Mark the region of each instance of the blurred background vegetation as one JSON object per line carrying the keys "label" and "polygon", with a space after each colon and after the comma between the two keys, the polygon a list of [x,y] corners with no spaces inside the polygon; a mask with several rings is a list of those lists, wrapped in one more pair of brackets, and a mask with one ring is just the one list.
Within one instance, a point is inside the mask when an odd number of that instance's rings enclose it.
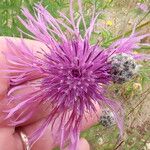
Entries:
{"label": "blurred background vegetation", "polygon": [[[90,142],[92,150],[150,150],[150,88],[149,84],[150,70],[150,63],[145,61],[143,62],[139,62],[143,67],[138,75],[131,81],[122,85],[112,85],[110,88],[110,93],[116,93],[112,95],[116,99],[122,102],[126,112],[125,127],[125,133],[124,138],[118,145],[117,141],[118,133],[118,129],[114,126],[110,128],[105,128],[100,125],[95,125],[90,129],[84,132],[81,136],[86,138]],[[87,25],[89,22],[89,17],[92,11],[93,4],[97,5],[96,6],[97,10],[102,10],[105,12],[99,18],[95,26],[93,37],[91,42],[96,42],[98,38],[100,42],[101,46],[106,47],[110,45],[114,41],[119,38],[130,34],[132,30],[133,25],[138,21],[137,30],[141,34],[150,32],[150,0],[83,0],[85,15]],[[34,3],[41,2],[40,0],[0,0],[0,36],[15,36],[19,37],[20,35],[18,28],[26,32],[28,32],[17,19],[18,15],[24,18],[22,15],[21,10],[22,7],[27,7],[34,15]],[[57,11],[68,11],[69,3],[67,0],[43,0],[42,2],[47,8],[55,17],[59,17]],[[143,47],[135,52],[137,53],[142,52],[150,54],[150,47]],[[145,38],[142,42],[150,43],[150,38]],[[147,7],[147,10],[139,7],[142,4]],[[76,9],[76,2],[75,7]],[[82,31],[82,24],[81,29]]]}

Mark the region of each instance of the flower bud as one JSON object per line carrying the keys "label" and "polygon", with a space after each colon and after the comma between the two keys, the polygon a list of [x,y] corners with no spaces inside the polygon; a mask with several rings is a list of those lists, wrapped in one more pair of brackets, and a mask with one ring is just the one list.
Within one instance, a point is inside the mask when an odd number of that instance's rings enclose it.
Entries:
{"label": "flower bud", "polygon": [[109,127],[113,126],[116,122],[115,121],[114,114],[108,109],[104,109],[102,112],[102,114],[100,118],[100,124],[105,127]]}
{"label": "flower bud", "polygon": [[112,68],[111,66],[111,70],[110,72],[112,77],[112,81],[115,83],[121,84],[130,80],[137,72],[139,67],[138,66],[132,56],[128,54],[122,53],[118,54],[116,54],[111,57],[109,61],[110,61]]}

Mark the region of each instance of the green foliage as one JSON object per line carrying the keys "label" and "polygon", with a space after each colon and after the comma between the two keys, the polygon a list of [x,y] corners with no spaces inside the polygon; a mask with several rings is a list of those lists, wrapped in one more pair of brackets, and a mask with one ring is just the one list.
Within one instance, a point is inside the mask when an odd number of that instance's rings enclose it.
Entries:
{"label": "green foliage", "polygon": [[[34,11],[33,10],[34,7],[34,4],[39,2],[39,0],[1,0],[0,5],[0,36],[20,36],[18,29],[19,28],[24,31],[27,32],[28,32],[18,20],[17,16],[24,18],[21,12],[21,8],[23,7],[27,7],[33,15]],[[63,11],[66,7],[68,10],[69,2],[68,0],[44,0],[43,3],[43,5],[47,7],[48,11],[55,17],[58,17],[58,9],[60,12],[63,8]],[[107,8],[111,4],[112,0],[100,0],[102,1],[96,0],[85,0],[83,5],[85,6],[85,15],[87,12],[86,10],[89,10],[92,5],[95,4],[96,8],[97,11],[103,9]],[[87,25],[89,25],[89,15],[87,15],[86,20]],[[80,26],[80,27],[82,31],[83,26],[82,23]],[[76,5],[75,6],[76,8]]]}
{"label": "green foliage", "polygon": [[102,126],[99,124],[98,124],[94,126],[90,129],[86,131],[81,134],[81,137],[86,138],[90,144],[92,149],[95,150],[112,150],[114,148],[118,138],[118,129],[114,126],[110,128],[106,128]]}
{"label": "green foliage", "polygon": [[[24,27],[19,21],[17,17],[18,16],[24,18],[21,12],[21,8],[23,7],[27,7],[31,12],[32,14],[34,13],[33,8],[35,3],[39,2],[39,0],[1,0],[0,5],[0,36],[20,36],[18,29],[19,28],[24,31],[27,32],[28,32]],[[58,16],[58,15],[57,11],[62,9],[69,5],[63,0],[44,0],[43,4],[44,4],[51,13],[56,17]]]}
{"label": "green foliage", "polygon": [[150,63],[148,62],[143,62],[141,63],[142,67],[140,70],[140,75],[142,87],[143,86],[146,84],[150,83]]}
{"label": "green foliage", "polygon": [[107,47],[112,43],[108,41],[110,41],[114,38],[113,35],[113,33],[108,30],[104,29],[101,30],[102,44],[101,42],[102,47]]}

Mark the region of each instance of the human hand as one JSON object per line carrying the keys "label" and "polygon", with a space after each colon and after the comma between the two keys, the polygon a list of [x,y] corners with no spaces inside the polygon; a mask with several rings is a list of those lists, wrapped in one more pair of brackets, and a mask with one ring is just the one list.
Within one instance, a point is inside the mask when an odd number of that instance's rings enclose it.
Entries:
{"label": "human hand", "polygon": [[[5,116],[3,112],[5,110],[13,107],[17,105],[17,103],[9,104],[8,105],[7,94],[10,85],[9,84],[9,79],[4,78],[0,78],[0,150],[24,150],[23,143],[20,137],[20,131],[24,132],[27,136],[30,135],[41,125],[45,118],[48,114],[48,112],[45,112],[43,108],[46,106],[41,106],[38,111],[39,113],[34,115],[31,119],[23,124],[21,124],[17,127],[10,126],[8,125],[8,121],[4,120]],[[42,137],[35,143],[31,149],[32,150],[48,150],[52,149],[58,145],[57,140],[56,142],[51,130],[51,123],[49,126]],[[5,57],[2,52],[4,52],[8,51],[7,43],[5,39],[5,37],[0,37],[0,68],[1,76],[5,75],[7,74],[1,71],[7,66],[5,65],[6,63]],[[98,118],[94,113],[90,115],[88,114],[86,115],[87,119],[88,120],[84,119],[82,124],[83,124],[82,128],[81,129],[82,131],[88,128],[94,124],[98,122]],[[25,40],[26,44],[34,51],[41,50],[39,49],[45,46],[41,43],[36,41],[30,40]],[[80,150],[80,149],[85,150],[90,150],[89,145],[85,139],[81,139],[78,146]],[[16,92],[14,93],[17,95],[22,93],[26,91],[27,90],[32,90],[30,86],[30,89],[23,89]],[[17,44],[19,42],[19,38],[10,38],[13,42]],[[101,112],[98,105],[96,106],[97,110],[97,113],[100,114]],[[58,122],[56,123],[59,123],[59,119]],[[55,131],[52,132],[55,133]]]}

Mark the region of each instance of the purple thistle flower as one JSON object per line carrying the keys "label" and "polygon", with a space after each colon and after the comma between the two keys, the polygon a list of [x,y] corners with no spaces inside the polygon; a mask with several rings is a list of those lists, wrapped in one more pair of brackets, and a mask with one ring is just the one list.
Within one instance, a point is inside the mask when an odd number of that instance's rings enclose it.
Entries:
{"label": "purple thistle flower", "polygon": [[[112,83],[112,78],[110,73],[111,69],[111,63],[108,61],[111,56],[116,53],[125,53],[133,55],[136,59],[140,57],[133,54],[133,49],[138,48],[137,43],[143,38],[148,35],[136,36],[133,34],[128,38],[121,39],[114,43],[106,50],[102,49],[98,44],[92,45],[90,44],[90,40],[94,25],[100,13],[93,13],[89,28],[86,25],[80,0],[78,2],[80,17],[75,21],[73,14],[74,14],[73,7],[73,0],[70,0],[70,19],[62,13],[60,11],[60,15],[68,24],[64,23],[62,20],[54,18],[40,3],[35,5],[36,14],[34,18],[27,9],[23,9],[23,14],[28,18],[24,21],[23,19],[19,18],[22,23],[33,35],[28,35],[32,38],[45,44],[46,49],[33,53],[27,46],[22,39],[19,45],[14,44],[11,40],[7,40],[10,50],[6,55],[8,62],[8,71],[10,74],[10,83],[12,87],[8,93],[9,103],[17,99],[20,103],[15,107],[7,111],[8,114],[6,119],[11,119],[11,125],[18,125],[30,119],[34,114],[38,112],[38,107],[46,103],[49,106],[46,108],[51,110],[44,123],[30,138],[30,143],[33,144],[44,132],[47,126],[51,123],[54,125],[58,117],[61,121],[58,127],[58,136],[60,136],[60,146],[62,150],[65,139],[71,139],[71,150],[76,150],[77,143],[79,138],[80,128],[82,120],[86,113],[96,112],[95,103],[97,103],[101,106],[107,105],[113,112],[120,131],[120,136],[123,136],[123,112],[120,104],[106,97],[107,91],[104,86]],[[32,90],[17,96],[13,96],[14,92],[19,89],[27,88],[32,86]],[[85,31],[84,36],[81,36],[79,27],[82,22]],[[62,27],[66,29],[65,33],[62,29]],[[15,120],[12,118],[17,115]],[[32,81],[36,79],[39,80]]]}

